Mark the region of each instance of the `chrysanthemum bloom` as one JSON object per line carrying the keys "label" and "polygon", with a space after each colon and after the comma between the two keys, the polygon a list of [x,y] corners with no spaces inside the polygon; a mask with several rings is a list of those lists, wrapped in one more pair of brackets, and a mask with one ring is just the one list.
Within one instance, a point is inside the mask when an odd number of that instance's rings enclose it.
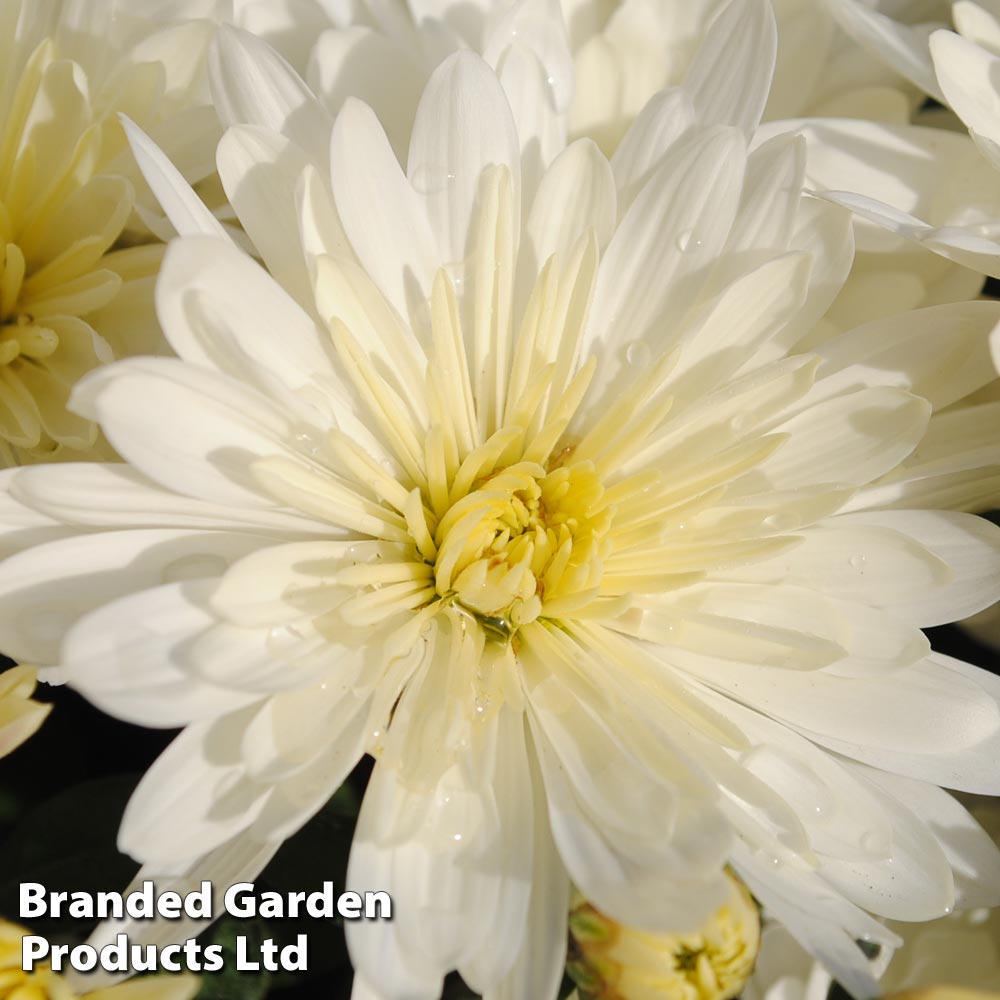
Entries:
{"label": "chrysanthemum bloom", "polygon": [[727,1000],[740,995],[754,967],[760,943],[760,921],[757,906],[745,888],[733,879],[728,900],[693,934],[651,934],[613,922],[580,896],[573,901],[569,922],[571,944],[568,971],[578,986],[579,1000]]}
{"label": "chrysanthemum bloom", "polygon": [[145,977],[119,986],[79,992],[72,989],[63,975],[56,973],[46,964],[38,965],[33,972],[22,971],[22,938],[32,932],[0,918],[0,996],[14,1000],[120,1000],[191,1000],[198,992],[200,983],[197,977],[189,975],[162,975]]}
{"label": "chrysanthemum bloom", "polygon": [[212,26],[202,22],[160,26],[113,0],[71,5],[58,0],[0,0],[0,466],[95,453],[110,456],[99,444],[95,423],[65,409],[71,389],[81,375],[125,353],[149,353],[156,342],[156,325],[151,306],[151,280],[161,259],[161,248],[115,249],[123,236],[134,238],[144,225],[134,212],[137,172],[115,112],[127,111],[169,147],[192,181],[212,170],[211,155],[218,129],[211,107],[197,104],[199,52],[206,50]]}
{"label": "chrysanthemum bloom", "polygon": [[[1000,597],[1000,531],[971,513],[991,475],[994,409],[972,426],[955,404],[995,378],[987,347],[1000,307],[977,301],[893,316],[831,339],[816,333],[852,262],[850,219],[840,208],[802,196],[803,144],[788,136],[746,151],[767,93],[770,66],[744,57],[743,46],[773,30],[767,3],[745,0],[715,26],[685,88],[656,98],[608,162],[589,140],[570,144],[535,183],[520,168],[534,137],[519,130],[495,71],[471,52],[448,58],[420,98],[404,173],[373,111],[348,100],[332,128],[305,85],[254,39],[225,31],[214,63],[219,104],[250,123],[230,129],[219,149],[220,176],[273,276],[218,236],[190,236],[170,246],[158,286],[159,317],[179,359],[130,360],[101,369],[76,389],[74,410],[98,422],[127,464],[42,467],[6,473],[2,543],[15,553],[0,569],[0,647],[15,658],[47,664],[106,711],[144,724],[185,728],[139,786],[122,824],[120,847],[145,862],[144,877],[230,881],[250,875],[325,801],[365,751],[377,758],[351,851],[349,885],[393,894],[394,920],[348,927],[358,997],[436,998],[449,968],[488,998],[553,998],[562,975],[570,879],[609,918],[654,932],[695,928],[726,899],[725,862],[858,995],[877,990],[854,938],[896,939],[865,911],[916,921],[999,895],[1000,857],[984,832],[938,785],[999,792],[1000,681],[930,650],[919,628],[966,615]],[[149,174],[190,232],[207,214],[149,155]]]}
{"label": "chrysanthemum bloom", "polygon": [[36,732],[50,711],[52,707],[30,699],[36,687],[36,670],[27,666],[16,666],[0,672],[0,758],[7,755]]}

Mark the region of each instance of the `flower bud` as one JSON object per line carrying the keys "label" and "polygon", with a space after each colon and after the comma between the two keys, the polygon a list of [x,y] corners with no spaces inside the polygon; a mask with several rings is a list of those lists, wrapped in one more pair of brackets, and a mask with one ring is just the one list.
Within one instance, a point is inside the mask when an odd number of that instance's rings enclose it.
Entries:
{"label": "flower bud", "polygon": [[745,886],[730,875],[733,889],[729,899],[696,932],[683,934],[650,933],[620,925],[604,915],[578,894],[570,913],[570,953],[567,970],[578,986],[580,1000],[730,1000],[739,995],[752,971],[760,943],[759,911]]}

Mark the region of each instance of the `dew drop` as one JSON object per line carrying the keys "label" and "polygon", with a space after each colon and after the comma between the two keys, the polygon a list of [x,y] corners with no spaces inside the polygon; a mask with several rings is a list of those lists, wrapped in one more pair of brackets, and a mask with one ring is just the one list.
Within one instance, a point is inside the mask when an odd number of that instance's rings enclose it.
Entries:
{"label": "dew drop", "polygon": [[861,835],[860,844],[862,850],[871,855],[884,858],[888,855],[890,848],[890,844],[887,838],[881,835],[874,830],[868,830]]}
{"label": "dew drop", "polygon": [[679,233],[676,239],[675,243],[678,250],[683,253],[693,252],[701,247],[703,243],[701,239],[696,237],[693,230],[687,229]]}
{"label": "dew drop", "polygon": [[796,515],[786,512],[769,515],[763,519],[763,525],[767,528],[776,531],[781,531],[790,530],[800,526],[800,520]]}
{"label": "dew drop", "polygon": [[319,432],[313,428],[302,428],[296,433],[294,438],[295,444],[300,450],[305,452],[310,455],[315,455],[319,452],[322,442],[322,438]]}
{"label": "dew drop", "polygon": [[445,164],[423,163],[416,166],[410,179],[412,187],[419,193],[426,195],[436,194],[445,191],[455,178],[454,174],[449,172]]}
{"label": "dew drop", "polygon": [[772,851],[765,848],[761,848],[756,853],[757,858],[765,865],[772,868],[778,868],[781,864],[780,858]]}
{"label": "dew drop", "polygon": [[650,364],[651,358],[651,354],[649,346],[643,340],[636,340],[629,343],[626,348],[625,357],[628,364],[634,368],[645,368]]}
{"label": "dew drop", "polygon": [[303,639],[303,635],[299,628],[293,625],[282,625],[271,628],[268,634],[267,643],[268,649],[273,653],[278,651],[283,647],[291,646]]}
{"label": "dew drop", "polygon": [[851,567],[857,569],[863,566],[867,560],[867,556],[856,554],[849,557],[848,563]]}

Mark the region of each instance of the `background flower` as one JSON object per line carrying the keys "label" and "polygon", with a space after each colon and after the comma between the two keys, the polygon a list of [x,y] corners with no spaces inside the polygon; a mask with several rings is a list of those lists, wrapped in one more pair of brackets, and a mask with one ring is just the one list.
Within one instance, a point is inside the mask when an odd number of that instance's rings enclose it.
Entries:
{"label": "background flower", "polygon": [[156,223],[149,193],[135,165],[115,114],[126,110],[164,144],[193,183],[213,171],[212,153],[219,129],[198,70],[213,27],[207,21],[158,22],[110,0],[70,5],[57,0],[4,0],[0,7],[0,466],[56,458],[111,457],[94,424],[65,409],[69,394],[78,377],[118,356],[159,350],[159,335],[151,307],[151,284],[163,251],[159,246],[123,248],[127,243],[149,238],[146,223]]}
{"label": "background flower", "polygon": [[36,684],[36,670],[27,666],[16,666],[0,672],[0,757],[5,756],[36,732],[50,711],[50,706],[30,700]]}
{"label": "background flower", "polygon": [[0,990],[5,998],[13,1000],[75,1000],[85,998],[89,1000],[190,1000],[198,993],[199,979],[189,975],[164,975],[144,977],[119,986],[79,993],[70,988],[64,976],[55,972],[46,964],[37,965],[33,972],[23,972],[21,966],[22,936],[32,933],[27,929],[0,919]]}

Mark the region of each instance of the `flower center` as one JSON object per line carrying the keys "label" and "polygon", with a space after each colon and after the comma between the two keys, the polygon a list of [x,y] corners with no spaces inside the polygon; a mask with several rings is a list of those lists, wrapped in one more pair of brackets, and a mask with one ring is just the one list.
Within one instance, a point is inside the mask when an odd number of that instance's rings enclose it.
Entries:
{"label": "flower center", "polygon": [[521,462],[490,475],[448,510],[438,526],[435,539],[438,549],[434,570],[436,590],[442,598],[450,597],[477,618],[486,632],[494,638],[507,639],[518,629],[542,615],[561,614],[593,599],[600,584],[603,559],[608,555],[612,510],[604,501],[605,491],[591,463],[561,466],[549,471],[535,463]]}

